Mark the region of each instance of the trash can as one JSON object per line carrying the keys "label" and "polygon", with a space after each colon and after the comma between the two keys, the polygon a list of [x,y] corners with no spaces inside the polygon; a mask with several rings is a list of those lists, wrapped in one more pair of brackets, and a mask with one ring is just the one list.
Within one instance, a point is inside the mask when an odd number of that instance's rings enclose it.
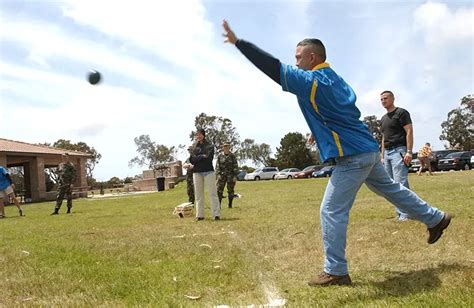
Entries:
{"label": "trash can", "polygon": [[165,177],[158,177],[156,178],[157,182],[157,190],[160,191],[164,191],[165,189]]}

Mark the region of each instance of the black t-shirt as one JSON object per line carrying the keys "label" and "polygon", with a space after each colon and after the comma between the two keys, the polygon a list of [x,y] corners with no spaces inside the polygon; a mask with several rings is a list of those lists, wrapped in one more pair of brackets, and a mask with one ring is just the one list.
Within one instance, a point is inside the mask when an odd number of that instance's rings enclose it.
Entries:
{"label": "black t-shirt", "polygon": [[406,137],[406,132],[403,127],[408,124],[412,124],[411,118],[409,112],[402,108],[397,108],[393,111],[386,114],[381,118],[381,129],[384,139],[384,148],[391,148],[399,146],[407,146]]}

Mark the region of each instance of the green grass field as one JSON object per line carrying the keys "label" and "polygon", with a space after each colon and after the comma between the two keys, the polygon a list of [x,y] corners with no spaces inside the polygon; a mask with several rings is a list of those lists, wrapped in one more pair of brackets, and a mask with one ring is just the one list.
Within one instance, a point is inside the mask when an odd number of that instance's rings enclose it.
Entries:
{"label": "green grass field", "polygon": [[[6,207],[7,218],[0,220],[0,306],[139,306],[174,307],[227,305],[232,306],[265,305],[282,298],[289,307],[391,306],[474,307],[474,240],[473,235],[474,201],[474,171],[439,173],[434,177],[410,175],[411,186],[422,198],[441,209],[456,215],[440,241],[433,245],[426,244],[426,226],[414,221],[400,223],[394,220],[394,207],[363,186],[351,211],[347,251],[353,287],[310,288],[306,281],[321,271],[323,258],[319,219],[319,206],[327,179],[239,182],[236,190],[244,196],[236,200],[234,209],[223,208],[221,221],[211,221],[209,207],[206,201],[206,220],[197,223],[190,217],[181,219],[171,214],[175,205],[186,202],[185,183],[180,183],[175,189],[164,192],[103,199],[75,199],[72,215],[66,215],[64,207],[59,216],[49,216],[55,204],[51,202],[25,206],[26,217],[17,217],[16,207]],[[200,297],[192,300],[185,296]]]}

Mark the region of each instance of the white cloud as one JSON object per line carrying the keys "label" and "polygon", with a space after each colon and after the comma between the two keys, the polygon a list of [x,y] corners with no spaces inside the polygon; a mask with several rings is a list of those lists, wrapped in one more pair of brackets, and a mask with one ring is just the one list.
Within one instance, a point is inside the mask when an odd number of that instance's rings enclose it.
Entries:
{"label": "white cloud", "polygon": [[[102,40],[77,35],[69,29],[52,22],[37,21],[33,23],[4,16],[0,23],[11,31],[2,34],[2,40],[12,42],[29,50],[27,59],[19,65],[0,60],[2,90],[26,96],[32,103],[21,106],[9,105],[11,119],[21,119],[21,128],[14,131],[1,130],[11,138],[31,142],[53,141],[63,137],[86,142],[94,146],[103,156],[103,162],[96,167],[100,177],[105,178],[125,172],[128,160],[136,154],[133,138],[141,134],[149,134],[153,140],[170,146],[189,143],[189,132],[193,129],[194,117],[201,112],[228,117],[233,120],[243,138],[251,137],[260,142],[276,144],[287,129],[305,127],[299,116],[299,110],[293,97],[280,94],[279,87],[256,70],[233,46],[223,44],[205,17],[205,9],[199,1],[188,3],[185,11],[182,4],[166,4],[125,2],[113,3],[114,9],[110,10],[110,2],[65,2],[64,11],[67,17],[82,25],[101,33]],[[70,63],[83,63],[117,73],[104,76],[104,82],[95,87],[85,82],[83,74],[58,69],[56,61],[59,57]],[[120,76],[140,79],[148,83],[151,94],[140,92],[121,80]],[[156,55],[156,60],[166,64],[167,69],[161,70],[148,59],[144,60],[132,52],[132,45],[141,52]],[[14,104],[15,97],[3,96],[0,104]],[[19,124],[9,120],[2,123],[2,128]],[[126,48],[111,48],[110,41]],[[279,118],[287,118],[287,122],[271,121]],[[115,169],[109,169],[111,160],[115,163]]]}
{"label": "white cloud", "polygon": [[99,42],[88,40],[80,39],[64,31],[54,24],[42,22],[35,22],[31,25],[28,21],[20,20],[8,20],[2,17],[0,24],[8,30],[1,33],[0,39],[15,42],[29,51],[28,60],[34,65],[38,65],[46,70],[51,69],[51,63],[58,60],[65,59],[79,62],[90,67],[105,68],[111,71],[139,80],[147,82],[156,87],[166,87],[175,86],[177,83],[175,76],[150,68],[150,65],[135,58],[125,54],[119,50],[113,49]]}
{"label": "white cloud", "polygon": [[199,66],[200,60],[206,57],[206,53],[210,51],[209,45],[215,39],[211,23],[205,19],[205,9],[200,0],[174,1],[148,1],[144,0],[130,1],[79,1],[69,0],[64,2],[63,13],[77,22],[90,26],[108,36],[123,40],[130,44],[152,51],[160,57],[183,67],[194,67]]}
{"label": "white cloud", "polygon": [[415,9],[414,15],[415,29],[422,31],[425,35],[425,39],[430,43],[439,44],[443,44],[445,40],[472,40],[474,37],[474,8],[460,8],[455,10],[451,10],[446,3],[428,2]]}

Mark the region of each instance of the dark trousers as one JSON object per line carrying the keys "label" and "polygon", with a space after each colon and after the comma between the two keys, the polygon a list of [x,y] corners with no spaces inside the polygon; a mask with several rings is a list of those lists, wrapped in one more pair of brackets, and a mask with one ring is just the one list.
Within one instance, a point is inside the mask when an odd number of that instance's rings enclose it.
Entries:
{"label": "dark trousers", "polygon": [[217,187],[217,192],[220,199],[222,199],[225,186],[227,183],[227,187],[228,197],[232,198],[234,195],[235,182],[233,181],[234,179],[234,175],[227,175],[229,176],[224,175],[220,175],[218,176]]}
{"label": "dark trousers", "polygon": [[56,201],[56,205],[55,207],[56,209],[60,209],[61,206],[65,196],[66,196],[67,200],[67,205],[68,209],[71,209],[72,207],[72,193],[70,185],[61,185],[58,190]]}
{"label": "dark trousers", "polygon": [[194,187],[193,176],[192,174],[187,174],[186,178],[187,188],[188,201],[192,203],[196,202],[195,201]]}

